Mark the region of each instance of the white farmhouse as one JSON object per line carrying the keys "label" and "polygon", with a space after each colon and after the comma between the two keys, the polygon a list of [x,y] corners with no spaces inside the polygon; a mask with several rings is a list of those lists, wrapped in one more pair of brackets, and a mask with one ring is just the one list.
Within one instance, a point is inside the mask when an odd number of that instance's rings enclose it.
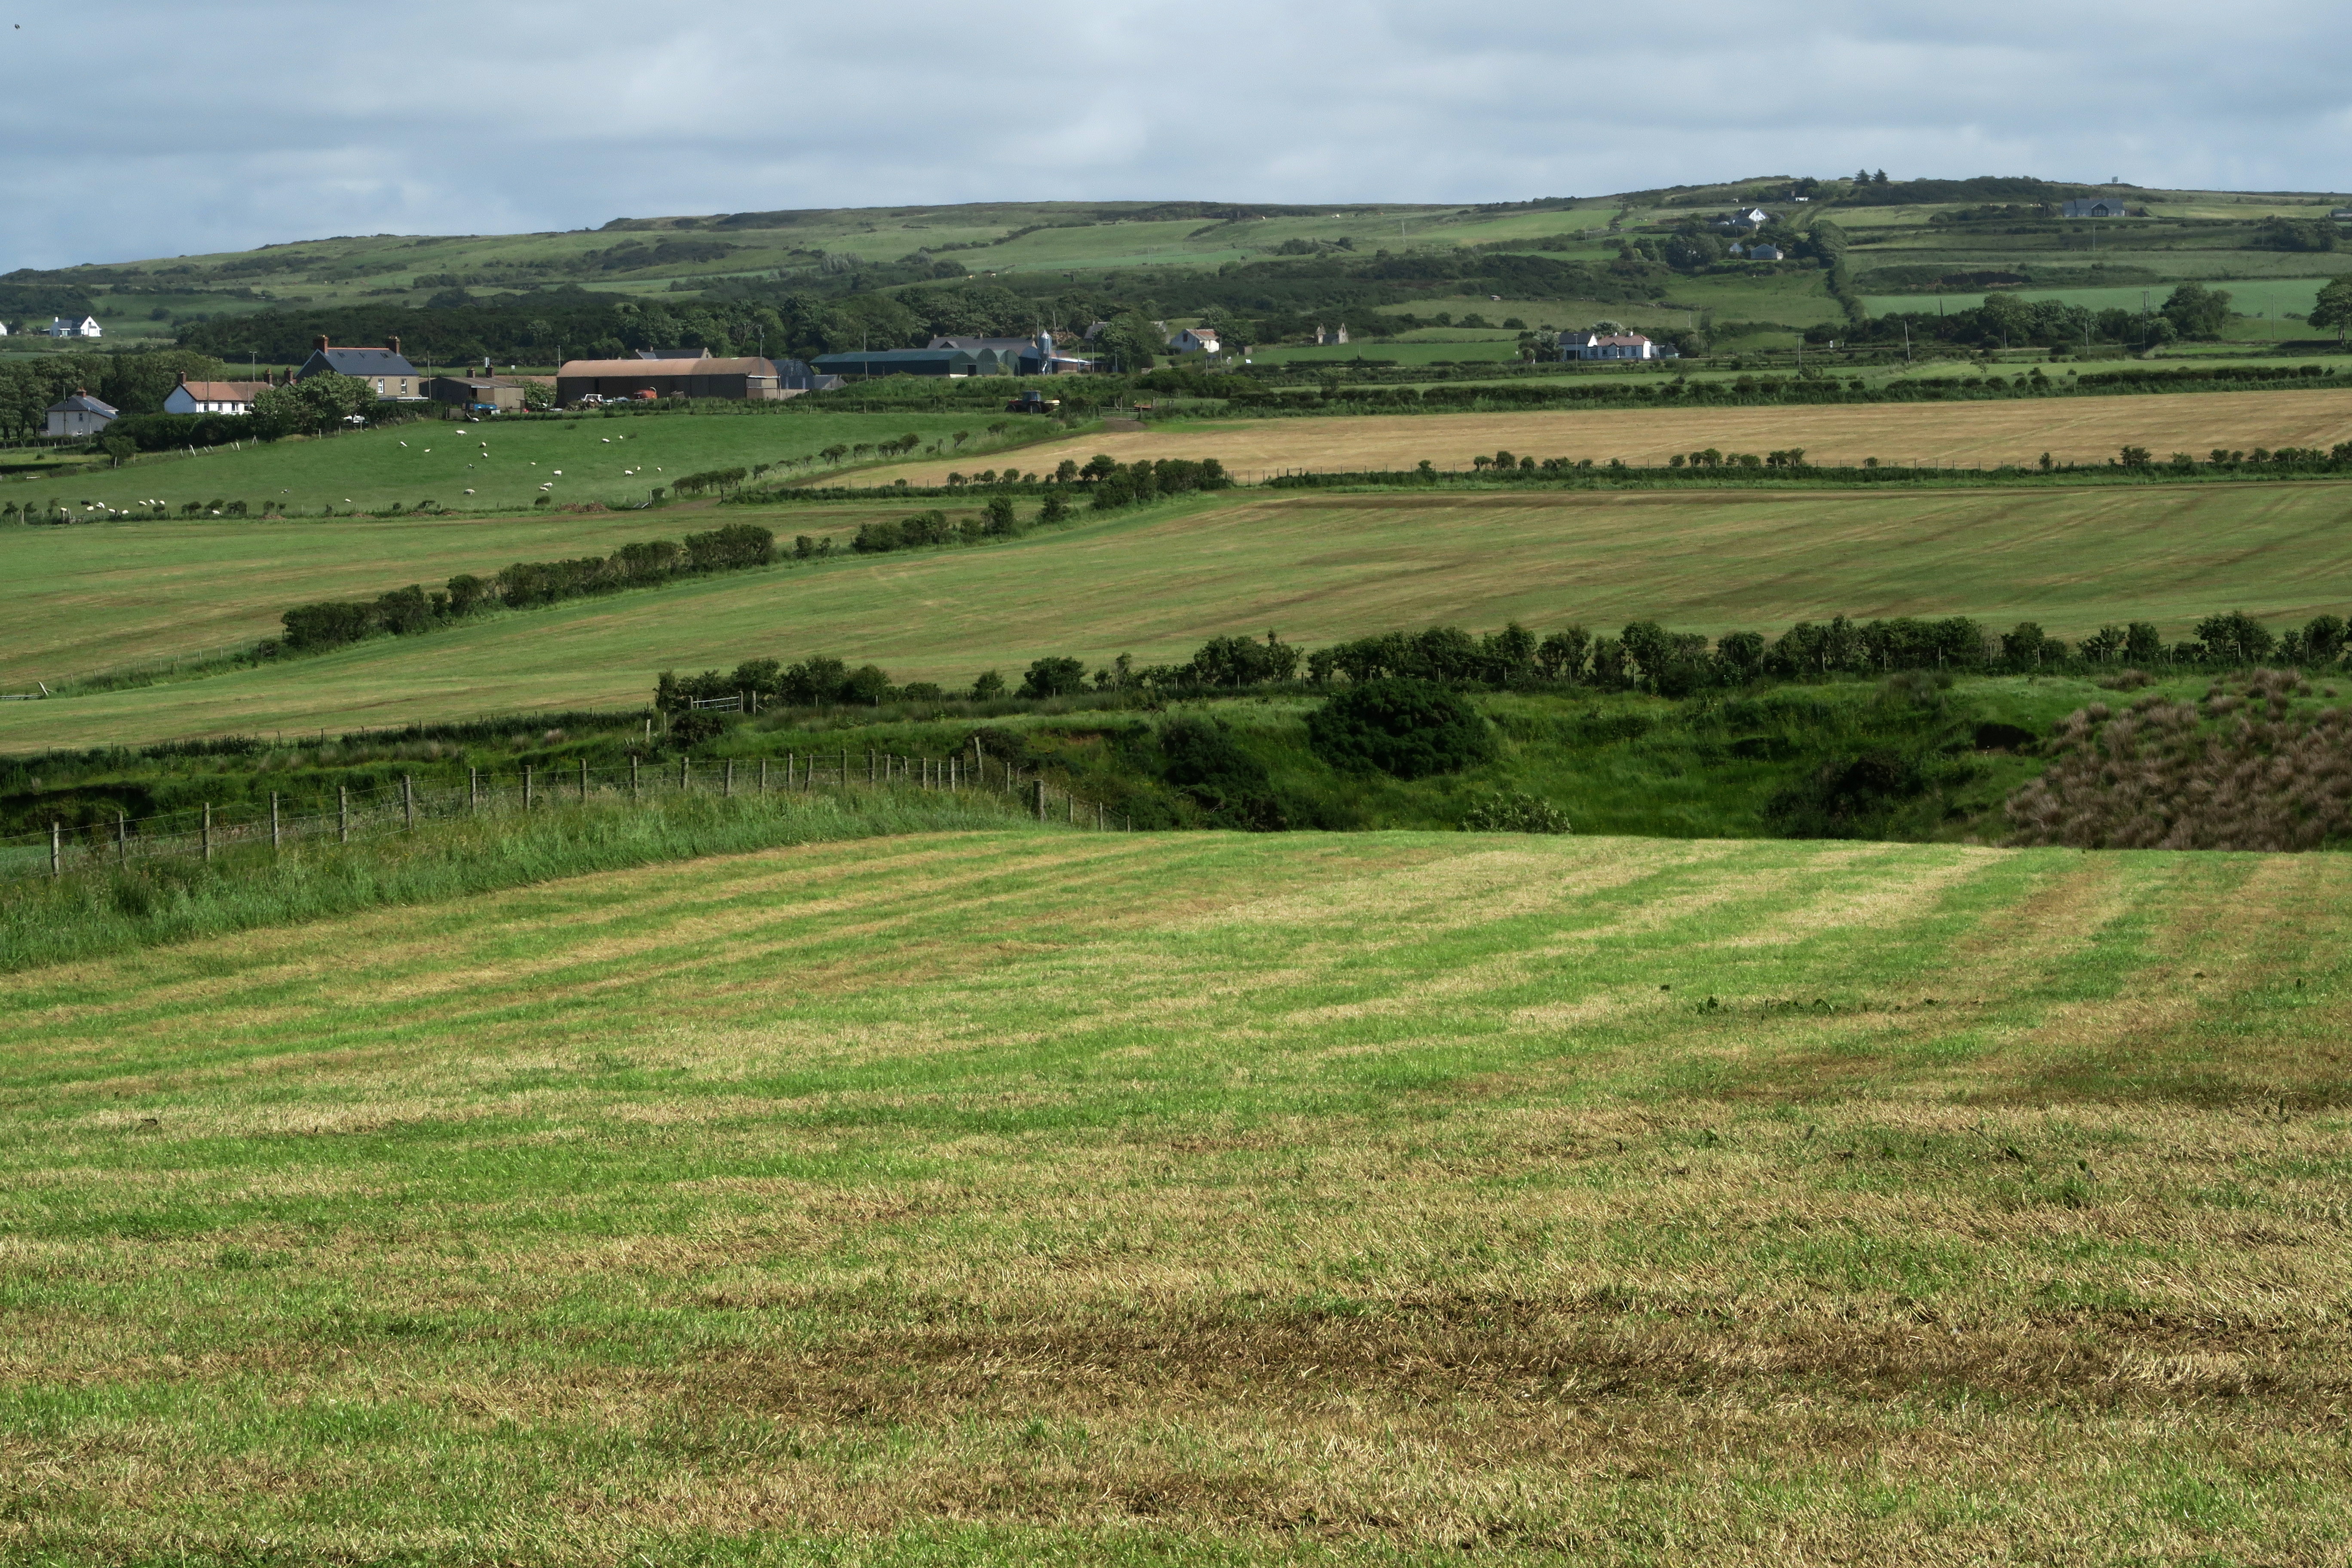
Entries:
{"label": "white farmhouse", "polygon": [[101,434],[119,416],[117,409],[79,389],[75,394],[49,406],[46,411],[45,435],[48,437],[89,437]]}
{"label": "white farmhouse", "polygon": [[251,414],[254,398],[272,384],[266,382],[190,382],[184,371],[178,375],[178,384],[163,401],[163,411],[171,414],[223,414],[242,416]]}
{"label": "white farmhouse", "polygon": [[77,323],[61,317],[54,318],[46,334],[54,339],[81,338],[86,339],[100,339],[102,335],[102,329],[93,317],[85,316]]}
{"label": "white farmhouse", "polygon": [[1678,357],[1678,352],[1639,334],[1619,332],[1605,334],[1585,331],[1561,334],[1559,341],[1561,360],[1607,361],[1612,360],[1646,360]]}
{"label": "white farmhouse", "polygon": [[1201,327],[1183,329],[1169,339],[1169,346],[1178,353],[1202,353],[1214,354],[1220,352],[1220,336],[1214,329]]}

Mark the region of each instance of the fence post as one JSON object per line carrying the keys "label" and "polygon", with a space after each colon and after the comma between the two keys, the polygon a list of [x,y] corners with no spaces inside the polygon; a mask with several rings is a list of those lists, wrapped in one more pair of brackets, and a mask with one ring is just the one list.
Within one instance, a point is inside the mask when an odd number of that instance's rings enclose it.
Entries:
{"label": "fence post", "polygon": [[478,767],[469,767],[469,810],[478,810],[480,801],[479,771]]}
{"label": "fence post", "polygon": [[402,782],[404,830],[413,832],[415,825],[415,805],[412,775],[403,773]]}
{"label": "fence post", "polygon": [[1097,802],[1095,807],[1095,826],[1097,831],[1103,831],[1105,825],[1105,811],[1101,804]]}
{"label": "fence post", "polygon": [[584,804],[588,797],[589,788],[589,765],[584,756],[580,759],[579,778],[579,800]]}
{"label": "fence post", "polygon": [[639,797],[639,774],[640,758],[633,752],[630,758],[630,787],[633,803]]}
{"label": "fence post", "polygon": [[722,798],[731,798],[734,761],[730,758],[723,763]]}
{"label": "fence post", "polygon": [[213,858],[212,832],[212,805],[207,801],[203,807],[201,829],[201,837],[203,858],[208,862]]}
{"label": "fence post", "polygon": [[523,805],[527,813],[531,808],[533,804],[533,772],[530,765],[526,764],[522,766]]}
{"label": "fence post", "polygon": [[679,787],[682,793],[690,788],[690,759],[681,755],[680,763],[680,783]]}
{"label": "fence post", "polygon": [[127,861],[127,816],[118,809],[117,817],[117,836],[118,865]]}
{"label": "fence post", "polygon": [[338,795],[339,842],[348,844],[350,837],[350,824],[348,804],[348,785],[338,785]]}
{"label": "fence post", "polygon": [[1067,809],[1067,821],[1070,826],[1075,826],[1076,822],[1076,802],[1075,795],[1066,791],[1066,802]]}
{"label": "fence post", "polygon": [[877,754],[873,749],[869,747],[868,755],[868,771],[867,783],[871,785],[877,782]]}
{"label": "fence post", "polygon": [[61,823],[53,819],[50,850],[51,873],[54,880],[61,877]]}
{"label": "fence post", "polygon": [[281,848],[279,797],[278,792],[272,792],[270,798],[270,840],[274,853]]}
{"label": "fence post", "polygon": [[841,770],[840,780],[842,787],[845,790],[850,784],[849,763],[849,751],[845,747],[840,752]]}
{"label": "fence post", "polygon": [[758,791],[763,796],[770,791],[769,781],[770,761],[763,757],[760,763],[760,771]]}
{"label": "fence post", "polygon": [[1043,778],[1032,780],[1032,786],[1034,815],[1037,821],[1044,822],[1046,818],[1046,787]]}

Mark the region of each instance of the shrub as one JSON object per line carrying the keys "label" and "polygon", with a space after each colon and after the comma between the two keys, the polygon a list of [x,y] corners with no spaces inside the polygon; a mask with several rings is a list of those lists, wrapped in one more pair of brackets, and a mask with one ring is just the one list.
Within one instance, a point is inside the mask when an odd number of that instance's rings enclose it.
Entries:
{"label": "shrub", "polygon": [[1405,780],[1456,771],[1491,758],[1496,746],[1485,719],[1462,697],[1432,682],[1404,677],[1370,679],[1340,691],[1307,720],[1312,751],[1329,765],[1346,772],[1382,772]]}
{"label": "shrub", "polygon": [[1464,831],[1565,834],[1571,830],[1568,817],[1548,801],[1522,792],[1497,793],[1473,805],[1465,816],[1461,826]]}
{"label": "shrub", "polygon": [[1077,694],[1084,689],[1085,669],[1082,661],[1071,658],[1049,657],[1034,662],[1027,671],[1018,695],[1027,699],[1044,699]]}
{"label": "shrub", "polygon": [[1175,719],[1161,726],[1157,738],[1163,759],[1162,780],[1203,809],[1213,825],[1258,831],[1279,831],[1289,826],[1265,765],[1234,742],[1229,729],[1223,723],[1189,717]]}

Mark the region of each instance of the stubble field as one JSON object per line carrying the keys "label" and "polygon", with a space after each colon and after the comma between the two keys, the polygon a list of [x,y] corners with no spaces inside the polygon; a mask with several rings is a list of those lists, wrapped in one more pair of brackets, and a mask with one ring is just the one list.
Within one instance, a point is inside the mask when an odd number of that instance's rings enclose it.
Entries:
{"label": "stubble field", "polygon": [[[961,689],[990,668],[1013,677],[1047,655],[1181,662],[1209,636],[1279,634],[1307,645],[1428,624],[1616,626],[1646,616],[1691,631],[1778,630],[1802,617],[1970,614],[2000,629],[2028,618],[2069,639],[2120,618],[2148,617],[2177,639],[2201,616],[2238,607],[2284,623],[2344,608],[2352,550],[2341,521],[2352,486],[2304,483],[2032,489],[1236,495],[1082,521],[1010,542],[784,565],[471,622],[423,637],[377,639],[328,655],[174,684],[0,707],[0,749],[125,743],[179,736],[378,725],[507,712],[642,704],[660,668],[730,668],[747,658],[829,655]],[[847,531],[857,511],[727,507],[723,516],[797,532]],[[249,616],[275,616],[289,581],[245,595]],[[649,514],[646,532],[675,533],[677,519]],[[69,590],[42,615],[78,613]],[[66,636],[27,616],[27,637]]]}
{"label": "stubble field", "polygon": [[0,1230],[8,1338],[0,1370],[0,1553],[20,1560],[824,1563],[1570,1561],[1602,1563],[2342,1562],[2347,1552],[2344,995],[2348,900],[2344,859],[1449,836],[1118,836],[977,833],[818,847],[620,874],[15,975],[0,1028]]}
{"label": "stubble field", "polygon": [[[2213,447],[2329,447],[2352,437],[2352,390],[2066,398],[1958,404],[1383,416],[1172,423],[1133,432],[1105,432],[1024,448],[1017,457],[1022,469],[1046,472],[1066,457],[1082,463],[1097,451],[1125,460],[1214,458],[1245,479],[1296,469],[1337,472],[1411,468],[1424,458],[1442,469],[1469,468],[1472,457],[1507,448],[1517,454],[1664,465],[1672,455],[1713,447],[1727,452],[1802,447],[1815,463],[1854,464],[1874,457],[1888,464],[1962,467],[2035,464],[2045,450],[2058,462],[2105,463],[2126,445],[2203,456]],[[921,461],[861,472],[858,482],[939,485],[950,471],[989,466],[967,461]]]}

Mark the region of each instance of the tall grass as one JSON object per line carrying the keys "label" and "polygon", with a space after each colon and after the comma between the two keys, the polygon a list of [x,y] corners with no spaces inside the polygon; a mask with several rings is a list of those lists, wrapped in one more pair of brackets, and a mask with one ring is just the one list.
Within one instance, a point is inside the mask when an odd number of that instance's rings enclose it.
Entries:
{"label": "tall grass", "polygon": [[1016,826],[1026,822],[1015,803],[993,795],[940,795],[908,789],[788,796],[660,796],[640,805],[600,801],[421,824],[415,831],[354,844],[311,843],[286,849],[238,848],[211,860],[169,856],[0,888],[0,973],[261,926],[289,924],[373,907],[423,903],[571,876],[707,856],[914,832]]}

